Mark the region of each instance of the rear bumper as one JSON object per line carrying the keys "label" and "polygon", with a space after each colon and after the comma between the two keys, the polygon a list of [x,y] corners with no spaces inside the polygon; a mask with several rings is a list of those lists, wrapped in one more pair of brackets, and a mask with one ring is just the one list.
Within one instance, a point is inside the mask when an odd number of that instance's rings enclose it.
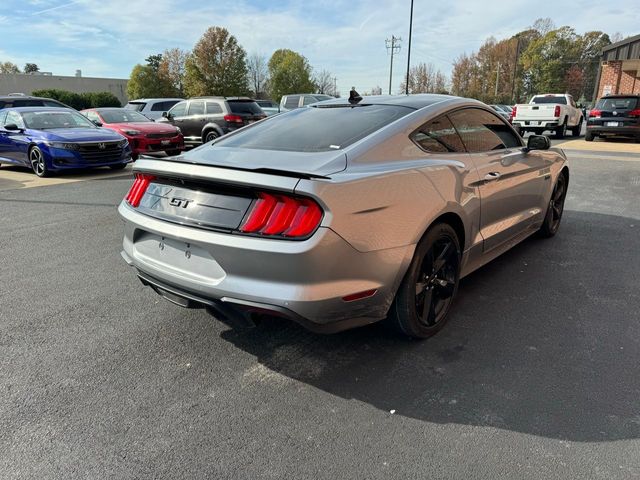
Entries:
{"label": "rear bumper", "polygon": [[[131,137],[129,140],[133,153],[137,155],[152,152],[159,152],[171,150],[184,150],[185,146],[182,136],[175,136],[175,137],[159,139],[151,139],[144,137]],[[169,142],[164,144],[163,142]]]}
{"label": "rear bumper", "polygon": [[[169,223],[141,214],[123,203],[118,211],[126,221],[122,255],[129,265],[135,268],[141,280],[168,299],[184,306],[205,306],[236,314],[267,313],[293,320],[314,331],[328,333],[374,322],[385,317],[416,246],[412,246],[360,253],[329,228],[322,227],[309,239],[302,241],[265,239],[210,231]],[[372,297],[345,303],[344,296],[373,289],[377,291]]]}
{"label": "rear bumper", "polygon": [[616,135],[621,136],[640,137],[640,125],[634,126],[612,127],[603,126],[599,125],[587,125],[587,131],[595,135],[609,136],[614,136]]}
{"label": "rear bumper", "polygon": [[549,129],[554,129],[558,127],[559,123],[558,119],[550,120],[544,120],[532,121],[526,120],[514,119],[512,124],[515,126],[518,125],[521,130]]}

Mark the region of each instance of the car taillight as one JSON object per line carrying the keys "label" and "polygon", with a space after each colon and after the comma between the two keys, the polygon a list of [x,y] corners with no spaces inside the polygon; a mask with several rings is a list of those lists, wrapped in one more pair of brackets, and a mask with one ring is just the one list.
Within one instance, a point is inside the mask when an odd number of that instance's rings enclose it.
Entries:
{"label": "car taillight", "polygon": [[515,106],[512,108],[511,115],[510,115],[512,119],[516,117],[517,113],[517,106]]}
{"label": "car taillight", "polygon": [[128,204],[135,208],[139,206],[141,200],[149,185],[156,177],[152,175],[136,173],[134,182],[127,195],[125,199]]}
{"label": "car taillight", "polygon": [[640,117],[640,109],[634,109],[628,113],[628,117],[636,118]]}
{"label": "car taillight", "polygon": [[229,114],[224,116],[224,120],[231,123],[243,123],[243,118],[241,117],[242,116]]}
{"label": "car taillight", "polygon": [[556,105],[554,111],[554,117],[559,117],[561,109],[559,105]]}
{"label": "car taillight", "polygon": [[602,114],[601,110],[593,109],[591,111],[590,109],[589,117],[592,118],[601,118]]}
{"label": "car taillight", "polygon": [[308,236],[317,229],[322,219],[323,213],[321,207],[314,201],[310,199],[289,196],[281,194],[273,194],[261,192],[253,204],[240,227],[240,231],[244,233],[253,233],[268,236],[279,236],[289,238],[299,238]]}

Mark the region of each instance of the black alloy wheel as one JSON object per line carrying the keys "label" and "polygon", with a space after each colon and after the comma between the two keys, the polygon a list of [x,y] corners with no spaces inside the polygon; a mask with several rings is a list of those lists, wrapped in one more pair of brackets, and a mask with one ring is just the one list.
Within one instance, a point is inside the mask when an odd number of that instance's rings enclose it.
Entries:
{"label": "black alloy wheel", "polygon": [[560,225],[564,209],[568,183],[565,173],[560,173],[549,202],[547,213],[540,231],[543,237],[553,237],[557,232]]}
{"label": "black alloy wheel", "polygon": [[450,225],[442,223],[431,228],[416,249],[416,253],[403,282],[398,291],[389,318],[397,329],[409,336],[419,338],[427,338],[435,334],[443,327],[457,291],[460,273],[461,251],[456,233]]}
{"label": "black alloy wheel", "polygon": [[32,168],[35,174],[39,177],[48,177],[49,173],[43,153],[37,146],[33,146],[29,152],[29,160]]}

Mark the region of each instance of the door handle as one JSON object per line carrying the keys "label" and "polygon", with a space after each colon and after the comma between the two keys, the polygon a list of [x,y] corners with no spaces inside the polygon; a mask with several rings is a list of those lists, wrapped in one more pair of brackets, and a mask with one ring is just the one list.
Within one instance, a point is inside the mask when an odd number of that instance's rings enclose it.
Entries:
{"label": "door handle", "polygon": [[484,178],[485,181],[494,181],[499,179],[501,175],[499,172],[489,172],[491,173],[487,173]]}

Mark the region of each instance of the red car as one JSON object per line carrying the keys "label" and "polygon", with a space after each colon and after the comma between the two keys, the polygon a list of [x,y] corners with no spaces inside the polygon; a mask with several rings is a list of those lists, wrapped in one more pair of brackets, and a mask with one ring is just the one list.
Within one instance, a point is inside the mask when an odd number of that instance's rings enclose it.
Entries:
{"label": "red car", "polygon": [[163,123],[156,123],[138,112],[121,108],[96,108],[81,111],[87,118],[100,126],[114,130],[126,137],[131,147],[133,160],[143,153],[165,152],[169,156],[178,155],[184,148],[184,139],[180,129],[169,124]]}

